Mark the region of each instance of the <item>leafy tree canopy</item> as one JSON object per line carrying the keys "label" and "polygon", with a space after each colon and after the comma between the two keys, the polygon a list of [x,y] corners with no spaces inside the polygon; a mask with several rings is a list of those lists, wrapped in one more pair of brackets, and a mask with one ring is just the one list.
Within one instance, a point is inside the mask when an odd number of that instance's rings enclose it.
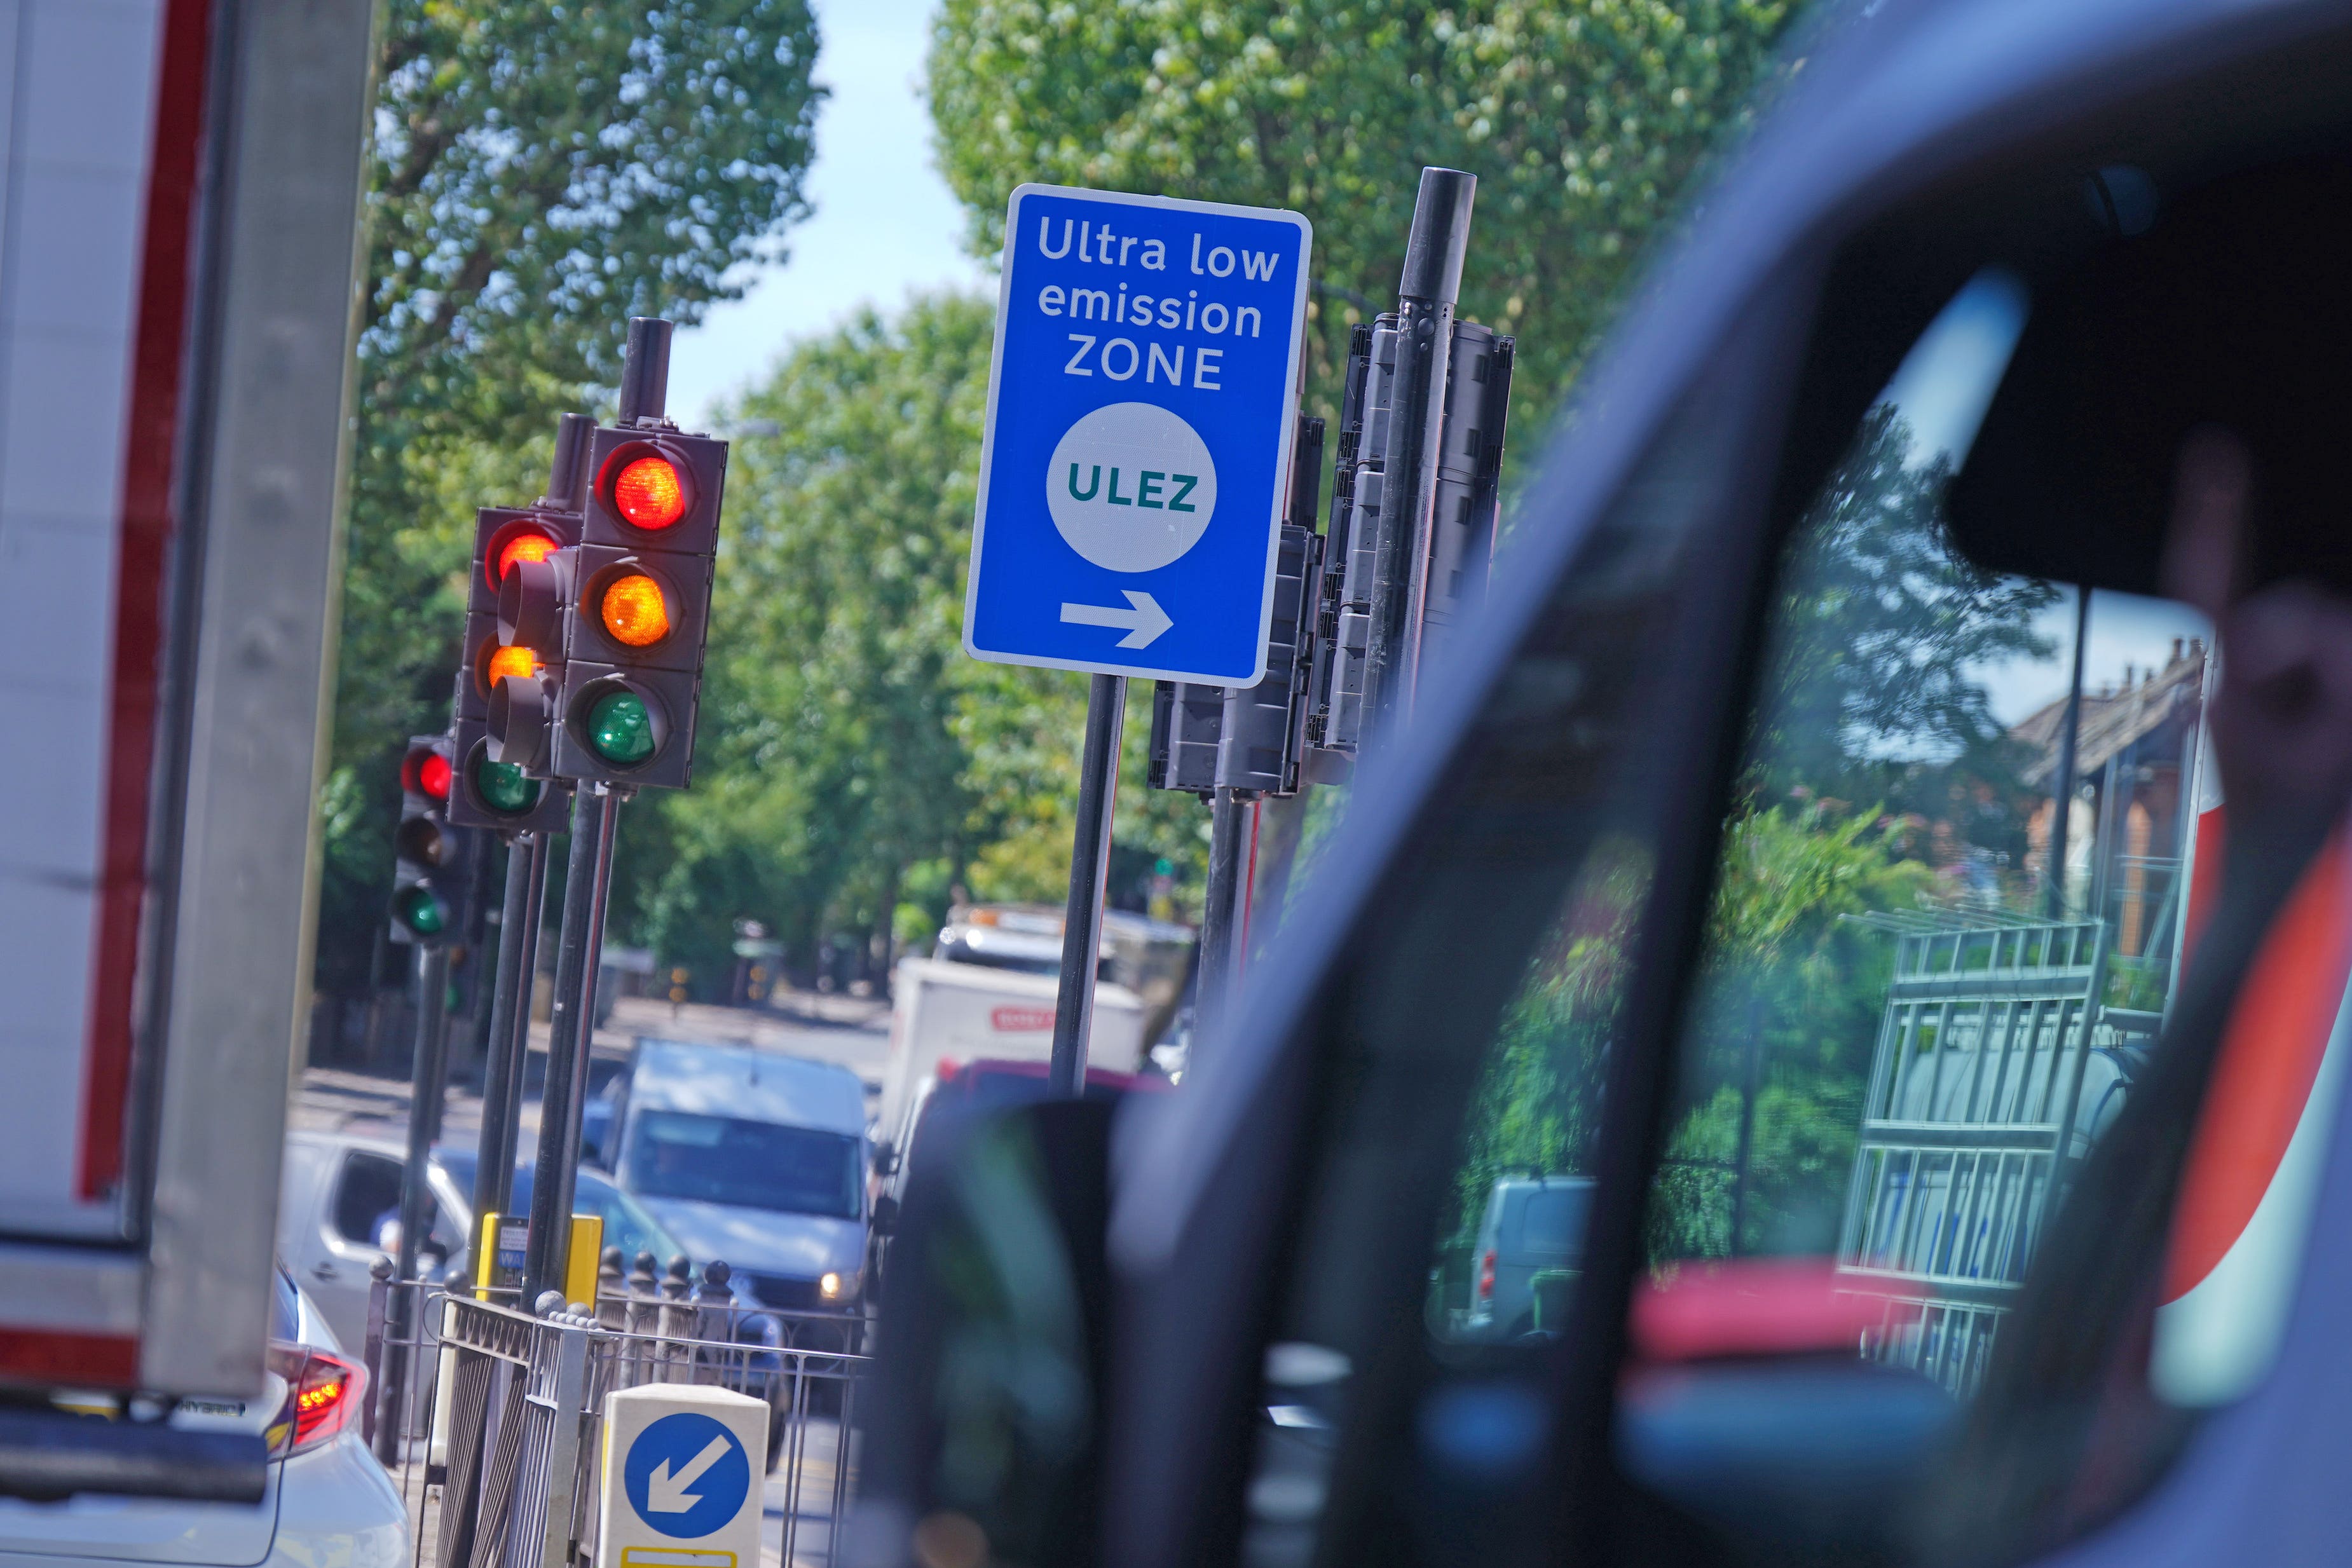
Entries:
{"label": "leafy tree canopy", "polygon": [[810,82],[817,37],[805,0],[571,0],[532,6],[493,0],[390,0],[383,26],[367,204],[369,236],[320,948],[322,984],[351,987],[364,971],[389,875],[400,737],[442,726],[455,668],[473,508],[490,500],[527,500],[541,490],[556,413],[593,407],[615,377],[628,315],[662,314],[685,323],[739,290],[743,263],[778,255],[781,232],[806,211],[802,188],[821,90]]}
{"label": "leafy tree canopy", "polygon": [[1402,0],[947,0],[935,26],[929,82],[943,171],[969,209],[972,248],[996,254],[1010,190],[1030,180],[1293,208],[1313,220],[1318,284],[1310,381],[1314,397],[1328,404],[1349,326],[1392,301],[1421,167],[1462,167],[1481,177],[1462,312],[1519,337],[1519,429],[1549,410],[1599,326],[1640,241],[1675,205],[1690,172],[1744,101],[1791,8],[1784,0],[1482,0],[1449,7]]}
{"label": "leafy tree canopy", "polygon": [[[966,549],[976,483],[994,312],[984,299],[949,294],[919,298],[888,318],[866,311],[834,333],[803,343],[739,406],[694,789],[664,797],[632,820],[615,880],[634,891],[633,935],[701,972],[722,972],[732,918],[758,915],[800,953],[828,934],[934,933],[956,884],[977,898],[1059,901],[1065,894],[1086,684],[1082,676],[975,663],[960,645]],[[1171,859],[1180,881],[1197,884],[1202,867],[1198,802],[1141,789],[1146,713],[1130,716],[1117,839],[1130,857]]]}

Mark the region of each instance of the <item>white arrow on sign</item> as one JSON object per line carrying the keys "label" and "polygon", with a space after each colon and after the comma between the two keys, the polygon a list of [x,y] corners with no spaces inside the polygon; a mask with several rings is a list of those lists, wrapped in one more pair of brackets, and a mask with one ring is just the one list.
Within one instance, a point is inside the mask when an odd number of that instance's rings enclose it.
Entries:
{"label": "white arrow on sign", "polygon": [[1122,591],[1132,607],[1128,609],[1066,602],[1062,604],[1060,619],[1063,622],[1127,629],[1128,633],[1116,644],[1121,648],[1143,648],[1172,627],[1172,622],[1150,593],[1135,591]]}
{"label": "white arrow on sign", "polygon": [[699,1494],[687,1490],[714,1464],[729,1451],[729,1442],[722,1437],[715,1438],[673,1477],[666,1458],[647,1476],[647,1508],[651,1512],[681,1513],[688,1511],[701,1500]]}

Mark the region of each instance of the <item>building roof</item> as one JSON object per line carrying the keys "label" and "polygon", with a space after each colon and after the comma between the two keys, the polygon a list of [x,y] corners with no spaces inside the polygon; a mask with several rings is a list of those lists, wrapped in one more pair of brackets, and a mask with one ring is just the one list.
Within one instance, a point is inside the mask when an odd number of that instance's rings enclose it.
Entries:
{"label": "building roof", "polygon": [[[2127,666],[2126,683],[2120,687],[2083,693],[2075,765],[2077,779],[2095,773],[2125,748],[2195,710],[2202,691],[2206,657],[2202,641],[2191,641],[2184,646],[2176,643],[2176,653],[2164,667],[2143,672],[2136,681]],[[2021,771],[2021,782],[2045,787],[2056,768],[2063,739],[2066,701],[2062,695],[2011,728],[2011,737],[2033,747],[2039,755]]]}

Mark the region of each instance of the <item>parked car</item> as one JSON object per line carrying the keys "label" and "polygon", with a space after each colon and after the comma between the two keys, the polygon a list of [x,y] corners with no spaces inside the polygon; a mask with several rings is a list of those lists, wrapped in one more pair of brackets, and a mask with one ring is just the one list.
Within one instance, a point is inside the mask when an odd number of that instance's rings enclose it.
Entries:
{"label": "parked car", "polygon": [[[369,1394],[367,1376],[313,1301],[308,1300],[281,1264],[274,1281],[268,1378],[263,1392],[252,1401],[184,1400],[167,1419],[182,1429],[262,1433],[273,1445],[265,1495],[257,1505],[84,1494],[51,1503],[0,1498],[0,1564],[53,1564],[59,1559],[272,1568],[312,1568],[330,1562],[341,1568],[410,1568],[414,1552],[401,1497],[360,1437],[359,1415]],[[110,1401],[67,1396],[58,1403],[99,1416],[110,1413]]]}
{"label": "parked car", "polygon": [[846,1068],[742,1047],[642,1040],[631,1072],[615,1082],[605,1158],[615,1181],[696,1257],[724,1257],[749,1294],[773,1310],[851,1316],[861,1312],[867,1218],[865,1177],[868,1165],[864,1083]]}
{"label": "parked car", "polygon": [[1516,1340],[1537,1329],[1557,1333],[1564,1291],[1549,1289],[1548,1274],[1563,1285],[1581,1265],[1584,1235],[1594,1184],[1581,1176],[1506,1176],[1494,1182],[1472,1251],[1475,1272],[1464,1329],[1465,1338]]}
{"label": "parked car", "polygon": [[[279,1250],[346,1344],[362,1343],[371,1283],[370,1266],[396,1246],[396,1232],[385,1223],[396,1215],[405,1161],[404,1145],[355,1134],[298,1131],[289,1134],[279,1218]],[[471,1199],[478,1157],[472,1148],[436,1145],[427,1175],[430,1197],[428,1234],[419,1248],[429,1278],[453,1268],[471,1272],[466,1255],[474,1229]],[[681,1253],[698,1264],[719,1255],[693,1252],[602,1175],[583,1167],[575,1188],[575,1211],[604,1218],[605,1245],[619,1247],[628,1259],[647,1250],[663,1262]],[[527,1206],[532,1187],[532,1166],[527,1160],[517,1171],[513,1196],[519,1213]]]}

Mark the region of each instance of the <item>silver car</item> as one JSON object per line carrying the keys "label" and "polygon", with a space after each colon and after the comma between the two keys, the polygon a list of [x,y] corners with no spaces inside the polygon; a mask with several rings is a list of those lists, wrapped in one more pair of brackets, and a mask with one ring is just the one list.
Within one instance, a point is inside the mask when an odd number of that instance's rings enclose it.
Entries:
{"label": "silver car", "polygon": [[[400,1496],[360,1436],[360,1412],[372,1391],[356,1356],[281,1268],[275,1281],[266,1385],[254,1399],[184,1401],[169,1419],[175,1427],[260,1433],[269,1438],[272,1454],[264,1497],[257,1504],[91,1495],[47,1503],[0,1498],[0,1568],[57,1568],[60,1559],[226,1568],[409,1568],[414,1556],[411,1534]],[[85,1406],[68,1395],[58,1403],[99,1415],[103,1401]]]}

